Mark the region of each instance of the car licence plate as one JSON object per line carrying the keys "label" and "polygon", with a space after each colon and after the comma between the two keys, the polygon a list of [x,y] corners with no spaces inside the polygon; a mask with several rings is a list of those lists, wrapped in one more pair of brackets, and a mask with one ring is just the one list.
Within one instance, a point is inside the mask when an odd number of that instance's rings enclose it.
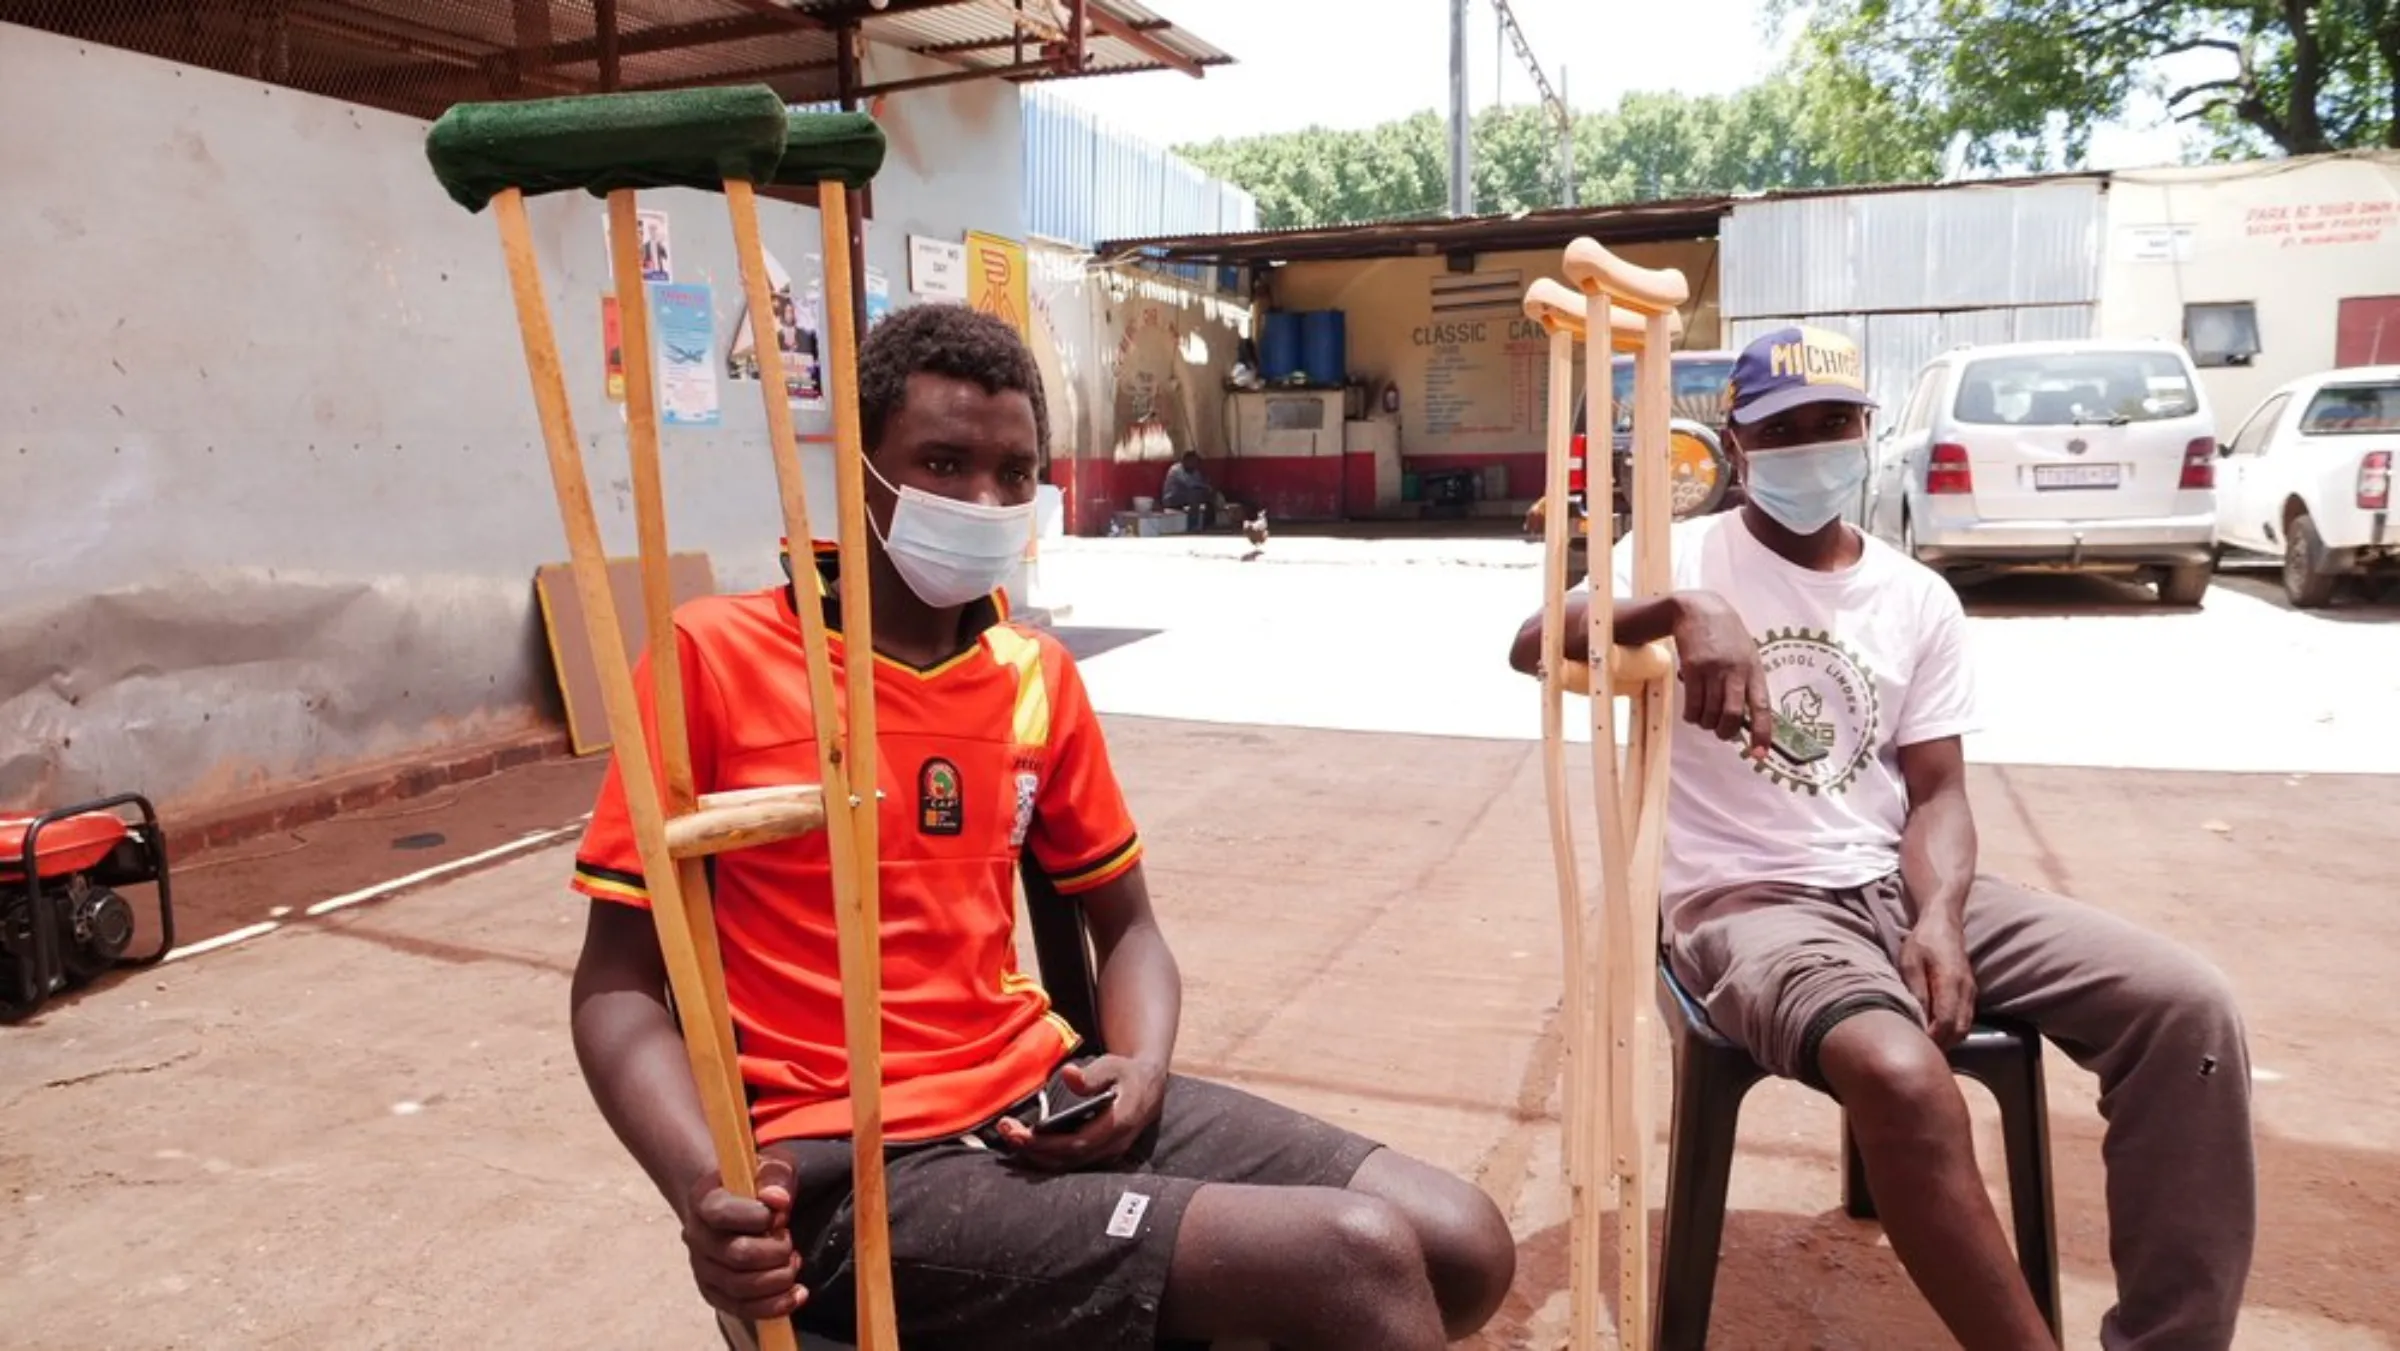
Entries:
{"label": "car licence plate", "polygon": [[2038,490],[2070,489],[2111,489],[2120,486],[2120,466],[2116,464],[2036,465],[2033,470],[2034,484]]}

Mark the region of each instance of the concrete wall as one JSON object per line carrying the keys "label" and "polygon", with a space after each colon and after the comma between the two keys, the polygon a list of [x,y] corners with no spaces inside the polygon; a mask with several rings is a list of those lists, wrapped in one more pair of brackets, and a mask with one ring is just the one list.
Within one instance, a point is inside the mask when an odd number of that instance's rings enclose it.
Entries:
{"label": "concrete wall", "polygon": [[2262,349],[2249,367],[2203,368],[2202,378],[2225,438],[2274,386],[2335,364],[2336,319],[2343,298],[2400,296],[2400,151],[2290,161],[2120,173],[2112,176],[2099,332],[2108,337],[2154,336],[2181,340],[2186,303],[2250,301],[2255,305]]}
{"label": "concrete wall", "polygon": [[[0,301],[0,496],[11,512],[0,559],[0,808],[138,788],[175,809],[212,809],[313,779],[526,730],[559,716],[531,583],[536,566],[566,557],[493,223],[447,202],[425,167],[422,122],[0,24],[0,231],[18,264]],[[757,384],[726,380],[723,359],[739,314],[737,273],[721,198],[673,190],[643,197],[671,218],[675,281],[710,283],[720,425],[667,428],[663,448],[675,547],[709,551],[723,588],[764,584],[774,575],[778,520]],[[880,112],[892,136],[891,167],[877,189],[868,253],[904,299],[907,233],[1021,232],[1019,133],[1012,90],[970,85],[896,95]],[[612,552],[630,552],[633,540],[621,421],[604,390],[599,298],[608,284],[600,202],[562,193],[530,210],[603,526]],[[768,203],[765,241],[804,288],[820,243],[814,211]],[[809,448],[811,505],[832,533],[832,476],[823,448]],[[870,71],[924,69],[877,51]]]}
{"label": "concrete wall", "polygon": [[[1379,391],[1387,380],[1399,386],[1399,448],[1408,471],[1499,466],[1508,499],[1531,500],[1542,492],[1547,340],[1526,322],[1516,301],[1470,312],[1435,314],[1435,285],[1459,285],[1441,258],[1408,257],[1349,262],[1297,263],[1275,270],[1271,284],[1275,307],[1292,310],[1338,309],[1345,313],[1348,372]],[[1719,343],[1715,241],[1697,240],[1686,243],[1626,246],[1617,252],[1643,267],[1682,269],[1691,285],[1696,303],[1686,318],[1684,348],[1707,349]],[[1476,276],[1515,273],[1509,287],[1520,300],[1524,289],[1541,276],[1560,279],[1561,250],[1483,255],[1476,260]]]}
{"label": "concrete wall", "polygon": [[1104,534],[1113,512],[1130,508],[1133,497],[1157,495],[1169,464],[1186,450],[1200,450],[1212,480],[1233,493],[1241,488],[1227,461],[1226,384],[1249,326],[1249,307],[1237,298],[1137,269],[1094,269],[1090,254],[1066,246],[1038,240],[1030,250],[1036,357],[1043,363],[1053,423],[1054,479],[1067,493],[1067,530],[1077,534]]}

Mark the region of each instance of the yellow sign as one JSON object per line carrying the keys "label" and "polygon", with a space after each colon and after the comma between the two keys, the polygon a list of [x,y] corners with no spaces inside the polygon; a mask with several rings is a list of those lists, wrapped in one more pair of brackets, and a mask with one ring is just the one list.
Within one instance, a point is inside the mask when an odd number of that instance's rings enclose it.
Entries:
{"label": "yellow sign", "polygon": [[1006,321],[1031,341],[1027,254],[1022,244],[1004,237],[970,231],[965,236],[968,299],[971,307]]}

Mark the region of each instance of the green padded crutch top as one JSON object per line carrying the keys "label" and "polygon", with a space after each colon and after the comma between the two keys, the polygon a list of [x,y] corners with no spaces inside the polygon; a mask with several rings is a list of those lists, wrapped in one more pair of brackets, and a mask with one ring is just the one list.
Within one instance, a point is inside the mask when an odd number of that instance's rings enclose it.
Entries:
{"label": "green padded crutch top", "polygon": [[427,133],[427,157],[448,195],[470,211],[481,211],[499,192],[513,187],[529,195],[580,189],[599,197],[621,188],[687,187],[717,191],[727,179],[790,185],[834,181],[861,187],[881,168],[885,141],[880,127],[863,114],[793,114],[767,85],[456,104]]}
{"label": "green padded crutch top", "polygon": [[852,190],[864,187],[880,172],[887,149],[886,133],[872,117],[864,113],[793,113],[788,116],[785,152],[771,179],[778,186],[808,186],[836,180]]}

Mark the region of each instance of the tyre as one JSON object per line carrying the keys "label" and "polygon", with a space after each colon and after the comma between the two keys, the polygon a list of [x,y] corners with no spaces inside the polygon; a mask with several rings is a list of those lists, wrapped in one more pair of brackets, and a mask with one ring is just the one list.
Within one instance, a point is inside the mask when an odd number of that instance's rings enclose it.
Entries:
{"label": "tyre", "polygon": [[2162,571],[2157,586],[2158,599],[2165,605],[2188,607],[2200,605],[2211,583],[2214,570],[2213,561],[2172,566]]}
{"label": "tyre", "polygon": [[2317,609],[2329,604],[2340,579],[2338,575],[2322,568],[2323,545],[2310,517],[2303,511],[2296,511],[2286,525],[2282,577],[2283,587],[2290,603],[2297,609]]}

